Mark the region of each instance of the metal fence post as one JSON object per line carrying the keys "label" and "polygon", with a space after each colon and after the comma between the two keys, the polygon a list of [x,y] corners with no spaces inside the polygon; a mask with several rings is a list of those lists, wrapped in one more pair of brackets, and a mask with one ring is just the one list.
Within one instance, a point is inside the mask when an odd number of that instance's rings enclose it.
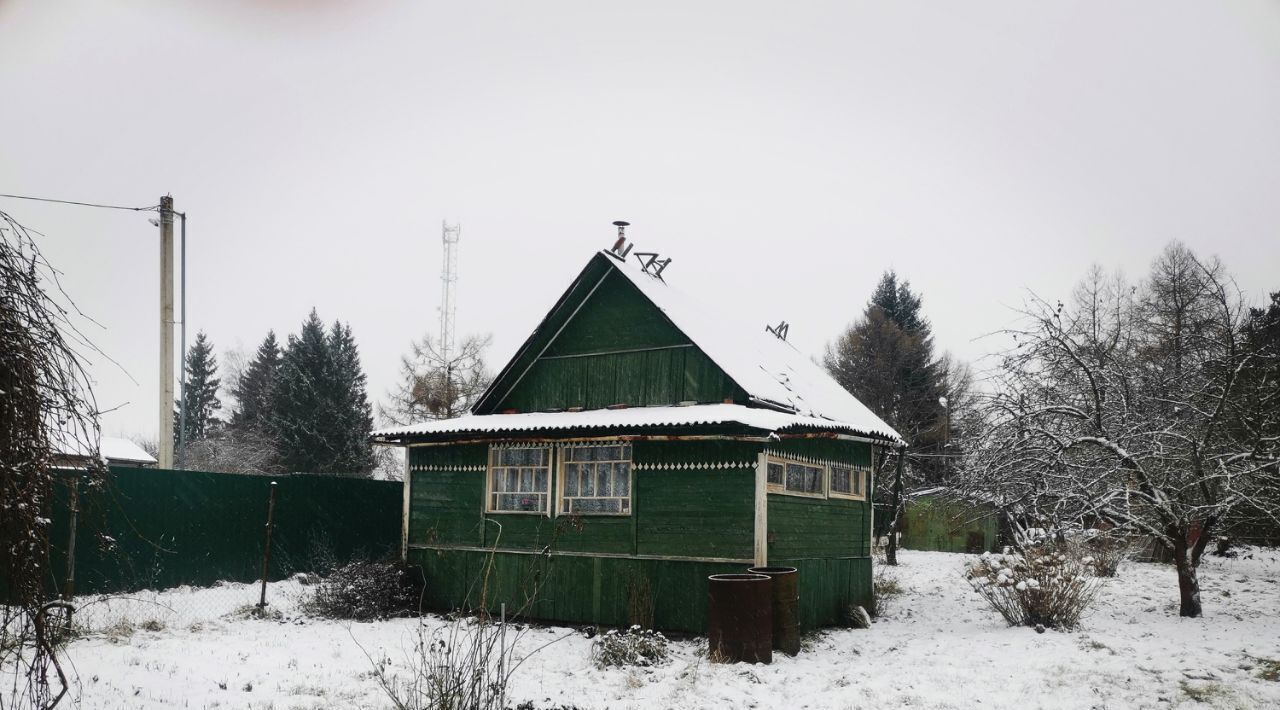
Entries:
{"label": "metal fence post", "polygon": [[262,566],[260,601],[257,605],[259,609],[264,609],[266,605],[266,594],[273,527],[273,519],[278,487],[276,482],[272,481],[270,485],[270,494],[266,530],[266,535]]}
{"label": "metal fence post", "polygon": [[78,497],[79,479],[77,473],[73,473],[69,478],[70,482],[69,509],[69,537],[67,549],[66,572],[62,593],[63,599],[68,601],[74,596],[75,582],[75,562],[78,509]]}

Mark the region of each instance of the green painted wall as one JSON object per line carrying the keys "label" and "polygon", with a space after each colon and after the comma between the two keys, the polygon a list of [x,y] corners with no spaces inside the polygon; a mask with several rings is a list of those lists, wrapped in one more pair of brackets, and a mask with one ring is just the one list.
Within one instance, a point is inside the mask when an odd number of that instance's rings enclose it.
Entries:
{"label": "green painted wall", "polygon": [[995,550],[997,545],[997,519],[987,506],[975,506],[937,496],[917,496],[906,502],[901,534],[901,546],[908,549],[962,553],[971,553]]}
{"label": "green painted wall", "polygon": [[671,405],[689,401],[708,403],[729,400],[745,403],[747,396],[734,382],[644,297],[626,277],[610,270],[591,294],[577,293],[582,305],[568,317],[549,319],[530,342],[530,355],[513,363],[512,370],[494,384],[495,391],[504,393],[484,411],[542,411],[578,407],[593,409],[623,404],[631,406]]}
{"label": "green painted wall", "polygon": [[[744,571],[754,556],[754,469],[760,443],[736,441],[634,442],[633,515],[623,517],[484,514],[486,444],[411,448],[412,478],[410,528],[411,560],[424,566],[429,583],[428,605],[440,610],[506,603],[512,613],[534,598],[526,616],[566,622],[614,625],[629,624],[628,601],[638,588],[648,588],[655,603],[655,624],[662,629],[700,633],[705,631],[707,574]],[[801,574],[802,624],[813,627],[843,623],[851,604],[867,605],[871,592],[871,564],[867,531],[869,506],[863,501],[813,499],[771,494],[769,500],[770,563],[796,566]],[[870,463],[868,444],[807,439],[771,445],[770,450],[855,463]],[[706,559],[742,560],[738,562],[711,562]]]}

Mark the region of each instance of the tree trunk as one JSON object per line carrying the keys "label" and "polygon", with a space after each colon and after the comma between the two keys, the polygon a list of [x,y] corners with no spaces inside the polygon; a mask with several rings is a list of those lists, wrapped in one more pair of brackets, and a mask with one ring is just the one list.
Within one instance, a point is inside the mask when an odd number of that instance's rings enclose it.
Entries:
{"label": "tree trunk", "polygon": [[1173,541],[1173,561],[1177,573],[1180,597],[1180,616],[1191,618],[1200,617],[1202,613],[1202,608],[1197,570],[1192,558],[1191,550],[1187,538],[1188,530],[1178,530],[1170,529],[1169,533]]}
{"label": "tree trunk", "polygon": [[898,565],[896,556],[898,531],[901,515],[903,487],[903,470],[905,455],[905,447],[898,449],[898,457],[895,468],[894,479],[891,494],[891,504],[892,514],[888,531],[889,536],[886,551],[886,565]]}

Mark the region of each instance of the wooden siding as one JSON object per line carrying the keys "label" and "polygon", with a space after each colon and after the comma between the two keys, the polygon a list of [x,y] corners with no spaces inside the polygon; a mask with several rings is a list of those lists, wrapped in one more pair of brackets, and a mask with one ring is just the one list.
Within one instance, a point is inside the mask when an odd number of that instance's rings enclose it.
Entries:
{"label": "wooden siding", "polygon": [[[478,546],[505,550],[583,552],[694,558],[750,559],[752,555],[754,457],[757,445],[746,442],[695,441],[691,442],[636,442],[633,446],[633,514],[626,516],[554,516],[484,512],[486,444],[411,448],[410,545]],[[552,475],[552,496],[558,495],[556,476]]]}
{"label": "wooden siding", "polygon": [[[761,444],[741,441],[638,441],[633,444],[633,514],[628,516],[557,516],[484,513],[486,444],[411,448],[410,560],[423,566],[428,578],[428,606],[443,610],[506,603],[512,611],[535,599],[527,617],[577,623],[628,624],[628,599],[637,587],[647,585],[655,601],[655,625],[663,630],[705,632],[707,574],[743,571],[753,557],[755,460]],[[868,604],[871,592],[867,502],[768,495],[769,563],[796,566],[800,571],[802,622],[807,628],[843,623],[850,604]],[[770,450],[855,463],[870,463],[869,445],[827,440],[793,440],[769,445]]]}
{"label": "wooden siding", "polygon": [[654,627],[665,630],[698,633],[706,631],[707,575],[743,571],[743,564],[558,555],[520,554],[471,550],[436,550],[415,548],[410,551],[410,562],[422,566],[428,582],[423,605],[437,611],[486,608],[496,612],[504,602],[510,616],[524,608],[523,617],[563,622],[623,626],[638,621],[628,614],[630,595],[646,586],[654,602]]}
{"label": "wooden siding", "polygon": [[901,546],[908,549],[961,553],[977,553],[997,549],[997,518],[990,506],[981,504],[973,505],[936,496],[920,496],[909,499],[905,505],[901,531]]}
{"label": "wooden siding", "polygon": [[569,310],[572,315],[544,323],[528,346],[529,353],[493,388],[504,393],[477,414],[512,409],[525,412],[577,408],[594,409],[617,405],[639,406],[672,405],[688,401],[708,403],[730,400],[745,404],[746,394],[623,276],[610,271],[589,296],[579,292],[580,306]]}

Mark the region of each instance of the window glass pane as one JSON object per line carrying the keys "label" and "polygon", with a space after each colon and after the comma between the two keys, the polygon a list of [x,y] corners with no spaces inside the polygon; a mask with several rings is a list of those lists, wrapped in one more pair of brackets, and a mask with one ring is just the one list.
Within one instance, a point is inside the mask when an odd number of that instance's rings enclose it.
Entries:
{"label": "window glass pane", "polygon": [[786,466],[786,490],[804,491],[804,468],[801,464],[788,463]]}
{"label": "window glass pane", "polygon": [[806,481],[805,492],[812,493],[822,493],[822,468],[806,467]]}
{"label": "window glass pane", "polygon": [[614,468],[614,495],[625,497],[630,497],[629,479],[630,467],[628,463],[617,463]]}
{"label": "window glass pane", "polygon": [[612,473],[612,464],[608,463],[601,463],[596,465],[596,495],[601,496],[608,496],[613,495],[611,483]]}
{"label": "window glass pane", "polygon": [[851,494],[853,490],[851,471],[849,468],[841,466],[831,466],[831,488],[832,492]]}
{"label": "window glass pane", "polygon": [[767,480],[769,484],[782,485],[784,482],[784,466],[780,463],[770,462],[768,465],[768,471]]}
{"label": "window glass pane", "polygon": [[535,470],[534,490],[541,493],[547,490],[547,482],[548,474],[546,468],[539,468]]}
{"label": "window glass pane", "polygon": [[594,472],[591,464],[583,464],[583,473],[579,494],[581,496],[591,496],[595,495],[594,490]]}
{"label": "window glass pane", "polygon": [[578,493],[578,484],[579,472],[577,464],[566,464],[565,469],[565,488],[564,495],[567,497],[576,496]]}

